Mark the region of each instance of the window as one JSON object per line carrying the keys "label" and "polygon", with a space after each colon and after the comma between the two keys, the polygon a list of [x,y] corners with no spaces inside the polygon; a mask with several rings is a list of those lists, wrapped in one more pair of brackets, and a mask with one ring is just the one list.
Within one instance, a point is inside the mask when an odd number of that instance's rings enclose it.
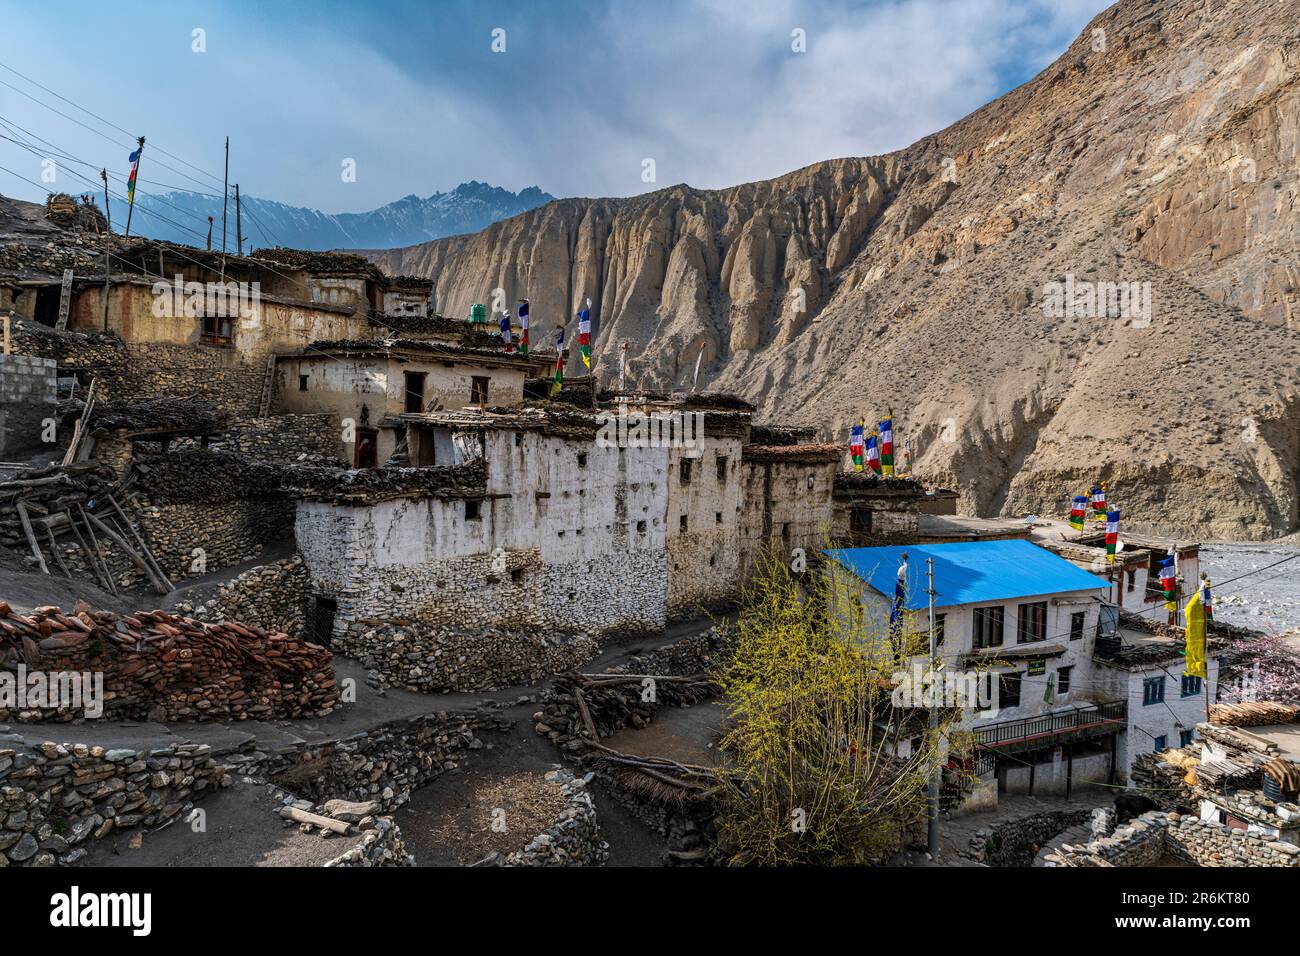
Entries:
{"label": "window", "polygon": [[647,530],[646,520],[640,520],[636,522],[636,532],[644,534]]}
{"label": "window", "polygon": [[485,376],[472,376],[471,383],[471,390],[470,403],[484,405],[488,400],[488,395],[489,377]]}
{"label": "window", "polygon": [[581,468],[586,468],[588,461],[588,456],[586,452],[580,452],[577,456],[577,466]]}
{"label": "window", "polygon": [[300,374],[298,377],[298,387],[299,391],[308,391],[308,386],[309,376],[306,374]]}
{"label": "window", "polygon": [[1083,639],[1084,634],[1084,629],[1086,617],[1086,612],[1073,612],[1070,617],[1070,630],[1069,637],[1070,641]]}
{"label": "window", "polygon": [[1153,743],[1153,751],[1158,754],[1167,749],[1167,738],[1165,735],[1155,736]]}
{"label": "window", "polygon": [[1021,676],[1018,672],[999,674],[999,696],[997,701],[999,708],[1020,706]]}
{"label": "window", "polygon": [[681,459],[679,475],[680,484],[685,485],[690,483],[692,471],[692,461],[689,459]]}
{"label": "window", "polygon": [[1126,590],[1132,593],[1135,589],[1136,579],[1136,569],[1130,568],[1127,572]]}
{"label": "window", "polygon": [[521,583],[524,579],[524,569],[515,569],[510,571],[510,577],[512,582],[517,583]]}
{"label": "window", "polygon": [[681,514],[679,521],[679,525],[680,531],[684,532],[688,530],[688,516],[685,514]]}
{"label": "window", "polygon": [[1181,697],[1186,698],[1200,695],[1202,691],[1202,678],[1195,676],[1188,676],[1184,675],[1181,680]]}
{"label": "window", "polygon": [[1042,641],[1046,639],[1046,629],[1047,607],[1046,602],[1037,602],[1029,604],[1021,604],[1018,609],[1018,622],[1017,643],[1026,643]]}
{"label": "window", "polygon": [[718,482],[725,482],[727,475],[728,460],[726,456],[717,456],[716,461],[716,474]]}
{"label": "window", "polygon": [[467,499],[465,502],[465,518],[468,520],[477,520],[481,518],[481,501],[473,499]]}
{"label": "window", "polygon": [[1004,608],[1000,606],[991,607],[975,608],[973,614],[973,647],[978,648],[997,647],[1002,645],[1003,641],[1004,621]]}
{"label": "window", "polygon": [[1180,747],[1187,747],[1193,742],[1195,730],[1182,730],[1180,733]]}
{"label": "window", "polygon": [[199,341],[203,344],[226,346],[234,345],[234,318],[225,316],[203,316],[200,321],[200,332]]}
{"label": "window", "polygon": [[1057,669],[1057,691],[1058,695],[1063,695],[1069,693],[1071,681],[1072,666],[1064,666]]}
{"label": "window", "polygon": [[942,645],[945,635],[946,615],[938,612],[935,616],[935,626],[936,646]]}
{"label": "window", "polygon": [[422,413],[425,409],[424,401],[426,373],[408,371],[404,373],[405,390],[404,411],[408,413]]}
{"label": "window", "polygon": [[722,524],[723,520],[723,512],[715,512],[715,524]]}
{"label": "window", "polygon": [[1150,706],[1156,704],[1163,703],[1165,699],[1165,678],[1161,676],[1144,680],[1143,689],[1143,706]]}

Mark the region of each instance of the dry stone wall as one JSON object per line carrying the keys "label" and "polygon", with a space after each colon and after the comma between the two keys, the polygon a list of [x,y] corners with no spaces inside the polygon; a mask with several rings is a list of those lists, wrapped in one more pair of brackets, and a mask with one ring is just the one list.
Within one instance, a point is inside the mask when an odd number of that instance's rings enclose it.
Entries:
{"label": "dry stone wall", "polygon": [[593,778],[593,773],[579,778],[564,769],[548,771],[545,779],[560,787],[565,799],[565,805],[554,824],[534,837],[520,850],[510,854],[501,865],[509,867],[546,867],[600,865],[609,858],[609,845],[602,837],[598,823],[595,805],[587,786]]}
{"label": "dry stone wall", "polygon": [[[300,554],[249,569],[219,587],[216,596],[193,611],[193,616],[200,620],[217,621],[232,619],[270,631],[282,632],[294,638],[300,638],[306,635],[310,577]],[[189,605],[178,605],[179,610],[190,610]]]}
{"label": "dry stone wall", "polygon": [[1049,866],[1084,867],[1093,866],[1142,867],[1156,865],[1172,860],[1196,866],[1227,867],[1300,867],[1300,847],[1272,840],[1260,835],[1173,812],[1151,811],[1117,830],[1112,836],[1080,846],[1064,845],[1055,853],[1046,855],[1044,863]]}
{"label": "dry stone wall", "polygon": [[0,459],[14,458],[23,453],[29,453],[42,445],[43,420],[55,418],[57,394],[55,362],[46,358],[10,354],[0,356]]}
{"label": "dry stone wall", "polygon": [[118,830],[157,825],[176,818],[197,799],[229,783],[223,766],[214,759],[208,745],[189,744],[141,751],[49,742],[30,748],[13,735],[0,735],[0,865],[71,865],[86,855],[84,844]]}
{"label": "dry stone wall", "polygon": [[333,643],[334,651],[358,659],[369,671],[369,682],[378,687],[397,687],[416,692],[439,693],[483,691],[530,683],[579,666],[599,654],[599,643],[589,636],[504,631],[490,628],[473,630],[385,624],[358,635],[347,632]]}

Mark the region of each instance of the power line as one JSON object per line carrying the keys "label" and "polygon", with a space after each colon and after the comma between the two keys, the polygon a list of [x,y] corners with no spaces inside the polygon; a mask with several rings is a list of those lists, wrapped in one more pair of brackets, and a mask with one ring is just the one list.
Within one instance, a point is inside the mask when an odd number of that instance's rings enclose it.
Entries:
{"label": "power line", "polygon": [[[4,63],[0,63],[0,67],[18,76],[40,89],[54,96],[58,99],[91,116],[108,126],[134,139],[135,135],[88,109],[52,90]],[[151,143],[152,149],[172,158],[211,179],[215,182],[219,181],[214,175],[191,163]],[[183,173],[179,173],[186,178],[192,178]],[[40,102],[24,93],[35,102]],[[49,108],[47,104],[39,104]],[[76,122],[72,117],[66,117]],[[165,164],[158,163],[166,168]],[[100,131],[90,130],[97,133]],[[15,90],[21,93],[21,90]]]}

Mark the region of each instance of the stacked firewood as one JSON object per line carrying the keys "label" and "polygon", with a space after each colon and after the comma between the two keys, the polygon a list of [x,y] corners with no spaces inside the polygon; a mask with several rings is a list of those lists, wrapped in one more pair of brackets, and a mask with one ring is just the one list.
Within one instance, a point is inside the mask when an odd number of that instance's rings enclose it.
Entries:
{"label": "stacked firewood", "polygon": [[[92,609],[80,601],[70,615],[53,606],[38,607],[30,616],[18,613],[0,601],[0,665],[12,670],[22,663],[30,671],[103,674],[104,716],[119,719],[183,720],[324,717],[339,702],[331,652],[316,645],[232,621],[212,625],[157,609],[122,615]],[[80,713],[45,707],[40,717],[75,719]]]}
{"label": "stacked firewood", "polygon": [[171,396],[160,396],[136,402],[97,405],[90,417],[91,428],[110,430],[125,429],[136,432],[167,431],[194,433],[220,431],[229,421],[231,413],[210,402],[200,399]]}
{"label": "stacked firewood", "polygon": [[1215,704],[1210,711],[1210,718],[1212,723],[1223,726],[1242,727],[1295,723],[1300,715],[1300,707],[1267,701],[1245,701],[1237,703],[1225,703]]}
{"label": "stacked firewood", "polygon": [[114,548],[135,564],[160,594],[167,594],[173,587],[129,510],[117,499],[122,490],[111,471],[91,460],[26,471],[17,478],[0,484],[0,544],[30,552],[41,572],[49,574],[56,569],[69,579],[75,578],[56,539],[68,533],[75,539],[93,577],[105,589],[117,594],[116,584],[101,545]]}

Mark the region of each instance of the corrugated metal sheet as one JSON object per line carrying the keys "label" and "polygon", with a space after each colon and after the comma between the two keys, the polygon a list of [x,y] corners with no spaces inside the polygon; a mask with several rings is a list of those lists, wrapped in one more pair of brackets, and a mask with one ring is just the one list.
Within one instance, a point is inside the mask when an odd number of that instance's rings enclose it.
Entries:
{"label": "corrugated metal sheet", "polygon": [[901,555],[906,551],[909,565],[906,592],[907,609],[926,608],[926,559],[934,558],[936,607],[981,603],[1066,592],[1108,588],[1110,583],[1023,539],[939,544],[835,549],[822,552],[880,592],[892,599]]}

